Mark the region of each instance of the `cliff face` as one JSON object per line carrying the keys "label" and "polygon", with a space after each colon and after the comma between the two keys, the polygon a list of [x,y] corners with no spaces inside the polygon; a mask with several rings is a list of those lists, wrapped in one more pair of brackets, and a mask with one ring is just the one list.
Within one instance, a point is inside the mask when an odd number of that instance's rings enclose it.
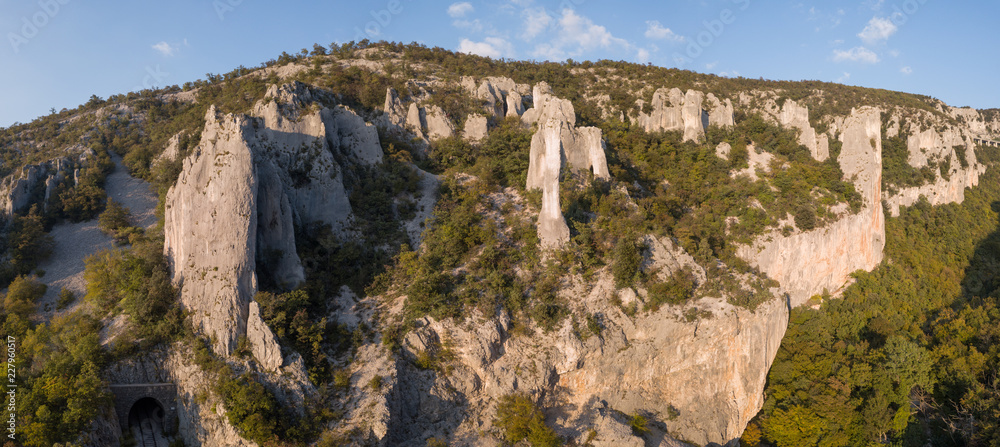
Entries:
{"label": "cliff face", "polygon": [[[689,322],[656,313],[628,322],[624,314],[604,341],[604,346],[590,346],[581,353],[580,367],[559,375],[558,385],[567,389],[572,402],[581,404],[595,397],[609,403],[611,407],[630,414],[637,411],[651,412],[663,418],[670,432],[680,438],[699,444],[726,444],[738,438],[763,405],[763,391],[768,370],[776,354],[788,322],[788,309],[782,300],[772,300],[753,312],[731,306],[720,301],[701,303],[711,308],[713,316],[705,321]],[[678,416],[670,419],[672,409]]]}
{"label": "cliff face", "polygon": [[257,224],[257,196],[258,176],[253,161],[253,154],[247,142],[253,138],[252,122],[245,117],[217,117],[213,106],[208,112],[200,146],[184,162],[184,166],[176,185],[168,191],[165,208],[164,243],[165,254],[172,264],[173,281],[181,290],[181,304],[190,310],[194,325],[216,340],[214,348],[220,353],[228,354],[236,348],[240,338],[246,334],[249,303],[256,291],[255,259]]}
{"label": "cliff face", "polygon": [[739,248],[738,254],[759,268],[770,277],[778,281],[789,295],[792,307],[804,304],[813,294],[819,294],[826,290],[832,293],[847,285],[850,273],[859,269],[870,270],[882,261],[885,235],[881,188],[882,159],[880,110],[873,108],[865,107],[854,111],[843,123],[841,137],[843,148],[838,158],[845,178],[853,178],[856,189],[863,197],[863,207],[859,213],[847,216],[826,227],[787,236],[775,231],[758,239],[753,245]]}
{"label": "cliff face", "polygon": [[294,287],[305,279],[295,246],[295,228],[313,224],[328,225],[336,232],[345,232],[352,213],[342,181],[342,167],[336,160],[335,153],[348,163],[373,164],[382,160],[376,129],[344,106],[314,108],[321,100],[302,84],[271,86],[266,95],[252,110],[256,117],[227,115],[220,118],[212,107],[208,112],[200,144],[186,160],[178,181],[167,194],[165,217],[165,253],[171,264],[174,282],[181,288],[181,305],[190,310],[196,327],[215,340],[214,350],[221,354],[230,354],[245,335],[256,358],[266,369],[275,370],[283,364],[280,350],[252,300],[257,290],[256,266],[262,262],[278,286]]}
{"label": "cliff face", "polygon": [[[416,356],[438,343],[454,346],[455,366],[448,374],[424,374],[400,361],[395,378],[397,387],[405,385],[396,397],[392,442],[405,444],[420,435],[454,432],[453,440],[476,439],[475,431],[492,427],[492,403],[505,395],[520,392],[543,398],[556,408],[556,424],[563,435],[583,443],[590,428],[597,428],[597,437],[614,445],[628,445],[640,440],[617,432],[614,420],[603,426],[589,422],[606,417],[610,410],[632,414],[638,411],[664,423],[669,433],[660,445],[681,445],[672,436],[702,445],[734,445],[748,422],[761,409],[766,374],[776,354],[788,320],[788,303],[777,298],[752,311],[732,306],[719,298],[704,298],[692,304],[703,316],[693,319],[682,316],[683,309],[670,307],[629,317],[613,302],[615,297],[627,293],[640,300],[631,289],[615,290],[610,274],[603,272],[593,284],[577,279],[563,293],[566,299],[600,319],[601,334],[581,338],[568,321],[552,332],[533,332],[527,336],[513,336],[507,316],[465,324],[424,318],[405,339],[403,357]],[[693,267],[696,278],[704,280],[704,272],[690,257],[668,239],[648,238],[652,251],[646,265],[666,275],[683,266]]]}

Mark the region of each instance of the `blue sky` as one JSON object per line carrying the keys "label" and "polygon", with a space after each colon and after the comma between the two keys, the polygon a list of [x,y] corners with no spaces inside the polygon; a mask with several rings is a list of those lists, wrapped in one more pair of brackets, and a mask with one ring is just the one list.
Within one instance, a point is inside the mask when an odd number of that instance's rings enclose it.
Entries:
{"label": "blue sky", "polygon": [[665,0],[657,2],[629,2],[598,0],[479,0],[457,1],[378,0],[366,2],[323,1],[195,0],[116,2],[69,0],[0,1],[0,126],[29,121],[53,108],[76,107],[94,94],[104,97],[152,86],[180,85],[212,73],[225,73],[241,65],[253,67],[286,51],[293,53],[317,43],[345,42],[359,38],[420,43],[494,57],[542,60],[625,60],[730,76],[790,80],[813,79],[932,95],[956,106],[999,107],[1000,35],[991,23],[1000,15],[1000,2],[925,0],[865,0],[861,1]]}

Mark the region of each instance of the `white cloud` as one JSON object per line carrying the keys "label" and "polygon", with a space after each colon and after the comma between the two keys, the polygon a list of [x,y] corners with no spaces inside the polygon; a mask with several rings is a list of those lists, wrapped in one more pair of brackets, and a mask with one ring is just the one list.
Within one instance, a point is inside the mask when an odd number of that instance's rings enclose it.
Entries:
{"label": "white cloud", "polygon": [[873,64],[879,62],[878,55],[864,47],[856,47],[846,51],[840,50],[834,50],[833,60],[836,62],[849,61],[867,63]]}
{"label": "white cloud", "polygon": [[455,18],[463,17],[474,10],[473,6],[468,2],[460,2],[452,4],[448,7],[447,12],[450,17]]}
{"label": "white cloud", "polygon": [[843,83],[847,82],[850,78],[851,74],[847,72],[844,72],[842,76],[834,81],[838,83]]}
{"label": "white cloud", "polygon": [[566,57],[577,57],[588,51],[599,49],[614,49],[631,50],[633,46],[627,40],[613,36],[605,27],[596,24],[588,18],[579,15],[570,9],[563,9],[561,17],[558,21],[558,32],[554,40],[548,43],[543,43],[536,46],[533,55],[537,57],[542,57],[552,60],[560,60]]}
{"label": "white cloud", "polygon": [[900,69],[900,72],[905,75],[909,75],[912,74],[913,71],[911,67],[909,66],[905,66]]}
{"label": "white cloud", "polygon": [[707,62],[705,66],[706,70],[711,70],[715,68],[718,64],[718,61],[713,61],[715,62],[708,63]]}
{"label": "white cloud", "polygon": [[638,48],[636,58],[637,62],[642,63],[648,62],[650,58],[650,52],[646,49],[642,48]]}
{"label": "white cloud", "polygon": [[735,70],[731,72],[725,71],[720,72],[719,75],[723,77],[739,77],[740,73],[739,72]]}
{"label": "white cloud", "polygon": [[172,46],[166,42],[162,41],[152,46],[152,48],[156,50],[165,56],[172,56],[176,53],[177,49],[176,47]]}
{"label": "white cloud", "polygon": [[511,56],[513,53],[513,47],[509,42],[504,39],[496,37],[487,37],[483,42],[477,42],[463,38],[460,42],[458,52],[473,54],[486,57],[497,59],[504,56]]}
{"label": "white cloud", "polygon": [[523,39],[528,40],[533,39],[547,29],[552,22],[552,18],[544,8],[527,8],[521,14],[524,19],[525,30],[522,36]]}
{"label": "white cloud", "polygon": [[678,35],[668,28],[663,27],[657,20],[646,21],[647,27],[644,36],[650,39],[661,40],[667,40],[675,42],[682,42],[685,40],[683,36]]}
{"label": "white cloud", "polygon": [[883,18],[873,17],[868,24],[858,36],[867,44],[872,45],[884,42],[898,30],[897,26],[888,18]]}
{"label": "white cloud", "polygon": [[456,20],[452,23],[455,27],[467,30],[474,33],[482,33],[484,30],[484,25],[478,18],[473,20]]}

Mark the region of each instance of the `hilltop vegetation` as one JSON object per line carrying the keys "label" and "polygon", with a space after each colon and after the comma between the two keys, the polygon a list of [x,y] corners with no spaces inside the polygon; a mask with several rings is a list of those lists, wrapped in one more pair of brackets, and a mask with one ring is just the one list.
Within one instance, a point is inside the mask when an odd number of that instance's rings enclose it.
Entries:
{"label": "hilltop vegetation", "polygon": [[[714,295],[751,310],[772,297],[773,282],[735,255],[735,247],[768,232],[818,229],[860,209],[861,198],[838,166],[836,144],[825,162],[814,161],[796,133],[740,110],[734,128],[709,128],[704,142],[684,142],[680,132],[648,132],[616,116],[637,114],[636,99],[650,100],[655,87],[696,89],[735,100],[742,91],[774,91],[779,104],[790,99],[809,106],[812,125],[820,128],[859,105],[912,108],[949,120],[929,97],[813,81],[791,82],[728,78],[615,61],[542,63],[487,59],[424,46],[366,42],[315,48],[179,86],[92,99],[82,106],[0,130],[0,176],[87,147],[95,152],[81,163],[80,182],[62,181],[51,204],[11,216],[0,239],[0,285],[8,287],[0,320],[21,345],[18,361],[23,397],[18,409],[25,445],[44,446],[73,441],[111,404],[99,372],[109,362],[180,340],[194,348],[198,364],[214,378],[214,387],[240,434],[263,445],[305,445],[322,435],[323,426],[344,416],[333,409],[344,396],[345,371],[360,347],[381,330],[383,343],[394,350],[416,319],[510,315],[515,334],[554,330],[569,322],[581,338],[602,332],[597,319],[558,293],[574,276],[592,282],[603,273],[613,276],[617,288],[643,289],[649,298],[643,307],[621,307],[632,316]],[[576,172],[560,178],[560,198],[572,239],[562,250],[544,254],[534,226],[541,194],[525,189],[532,130],[515,118],[492,120],[488,138],[477,144],[455,137],[432,141],[425,153],[414,143],[380,131],[384,162],[343,173],[355,219],[348,239],[325,227],[296,228],[297,250],[306,272],[306,284],[288,291],[270,277],[265,257],[258,264],[260,314],[285,347],[300,353],[319,400],[303,416],[293,415],[258,378],[212,355],[190,329],[170,283],[161,234],[164,195],[180,174],[182,159],[198,146],[206,112],[212,104],[222,113],[248,113],[270,84],[298,80],[336,95],[337,100],[372,121],[383,106],[387,87],[406,97],[420,94],[411,79],[425,81],[430,103],[441,107],[456,127],[484,106],[455,85],[462,76],[507,76],[520,83],[548,82],[556,96],[572,100],[579,124],[601,127],[611,179]],[[1000,433],[994,421],[1000,401],[995,390],[997,306],[994,266],[999,176],[994,169],[964,204],[932,208],[922,202],[887,222],[887,262],[819,309],[797,309],[771,375],[764,411],[751,428],[779,445],[844,445],[883,441],[916,446],[929,429],[936,444],[995,443]],[[88,257],[86,306],[62,313],[46,322],[31,319],[44,288],[32,274],[52,249],[45,232],[57,223],[86,221],[100,217],[101,226],[123,246]],[[160,225],[148,233],[132,226],[124,209],[108,200],[102,184],[112,168],[110,153],[121,155],[129,174],[149,181],[160,195]],[[384,304],[406,294],[402,319],[352,330],[330,318],[334,299],[345,286],[358,295],[382,296]],[[509,441],[559,445],[538,407],[523,395],[505,397],[497,417]],[[644,235],[672,238],[709,273],[701,285],[688,268],[663,279],[640,266],[649,249],[639,242]],[[418,246],[412,247],[401,222],[415,217],[419,167],[442,179],[435,207]],[[937,166],[917,170],[906,164],[906,145],[901,138],[885,138],[884,181],[902,188],[934,179]],[[121,314],[130,328],[109,350],[98,342],[100,329]],[[775,156],[757,180],[731,173],[749,168],[750,147]],[[176,161],[155,161],[170,138],[178,136]],[[302,66],[292,77],[278,80],[277,67]],[[386,64],[378,71],[359,67],[358,58]],[[723,141],[732,147],[727,159],[715,153]],[[612,110],[603,110],[593,97],[607,96]],[[997,161],[999,154],[983,152],[981,159]]]}

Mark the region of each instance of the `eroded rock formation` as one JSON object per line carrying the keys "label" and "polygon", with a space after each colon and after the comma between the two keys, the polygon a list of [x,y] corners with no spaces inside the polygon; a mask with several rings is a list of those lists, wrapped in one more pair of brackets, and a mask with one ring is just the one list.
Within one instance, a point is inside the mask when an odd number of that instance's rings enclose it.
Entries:
{"label": "eroded rock formation", "polygon": [[565,123],[554,121],[549,121],[535,133],[532,139],[530,164],[533,168],[528,180],[528,188],[542,189],[542,203],[537,225],[539,237],[545,247],[557,247],[569,241],[570,231],[561,212],[559,197],[559,175],[561,168],[562,147],[560,137]]}
{"label": "eroded rock formation", "polygon": [[856,189],[862,195],[863,205],[860,212],[845,217],[823,228],[785,236],[776,231],[762,237],[751,246],[739,248],[738,254],[752,263],[781,284],[782,289],[789,294],[792,306],[803,304],[813,295],[827,291],[836,292],[849,283],[849,274],[859,269],[871,270],[882,260],[885,241],[884,217],[881,202],[881,179],[882,159],[880,110],[872,107],[856,108],[843,124],[842,136],[843,148],[838,158],[845,179],[854,179]]}
{"label": "eroded rock formation", "polygon": [[91,150],[76,146],[70,150],[78,153],[71,156],[60,157],[46,162],[22,167],[19,174],[7,177],[0,186],[0,212],[7,216],[17,213],[24,213],[28,211],[32,204],[42,203],[41,211],[47,210],[49,203],[59,184],[72,178],[73,186],[77,185],[79,181],[79,170],[95,152]]}
{"label": "eroded rock formation", "polygon": [[[986,167],[977,161],[972,138],[976,135],[969,130],[955,127],[932,117],[928,117],[936,125],[932,128],[922,130],[915,124],[909,124],[900,131],[904,136],[909,129],[907,140],[908,152],[907,164],[915,168],[923,168],[932,163],[939,168],[934,170],[935,178],[932,182],[918,186],[899,188],[891,193],[887,191],[884,197],[893,216],[898,215],[900,207],[913,205],[923,196],[933,205],[964,202],[965,189],[978,185],[980,176],[985,172]],[[981,120],[976,120],[966,112],[958,115],[966,122],[983,124]],[[946,167],[943,171],[940,166]]]}
{"label": "eroded rock formation", "polygon": [[[682,130],[684,141],[696,141],[703,137],[705,129],[710,125],[727,126],[734,126],[733,107],[730,100],[721,101],[713,94],[706,95],[700,91],[689,90],[685,93],[677,88],[670,89],[660,88],[654,92],[651,104],[651,113],[640,112],[634,121],[648,132]],[[641,110],[645,104],[640,100],[639,105]],[[706,104],[709,110],[705,110]]]}
{"label": "eroded rock formation", "polygon": [[543,201],[538,223],[539,238],[546,247],[558,247],[569,240],[569,230],[562,215],[558,197],[560,173],[564,166],[579,171],[591,171],[596,178],[608,179],[609,175],[605,154],[605,148],[600,129],[593,127],[575,128],[575,113],[571,101],[552,96],[551,88],[543,82],[535,86],[533,93],[535,107],[526,111],[522,117],[526,123],[538,125],[538,130],[532,138],[526,188],[531,189],[542,189]]}

